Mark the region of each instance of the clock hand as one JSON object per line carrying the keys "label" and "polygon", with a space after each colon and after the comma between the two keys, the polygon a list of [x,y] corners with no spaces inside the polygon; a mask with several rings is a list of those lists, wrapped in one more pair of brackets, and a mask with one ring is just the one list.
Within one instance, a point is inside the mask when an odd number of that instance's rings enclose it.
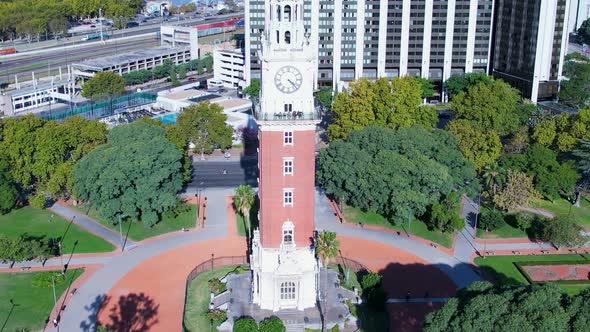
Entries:
{"label": "clock hand", "polygon": [[295,88],[296,86],[296,85],[292,80],[288,79],[288,83],[289,81]]}

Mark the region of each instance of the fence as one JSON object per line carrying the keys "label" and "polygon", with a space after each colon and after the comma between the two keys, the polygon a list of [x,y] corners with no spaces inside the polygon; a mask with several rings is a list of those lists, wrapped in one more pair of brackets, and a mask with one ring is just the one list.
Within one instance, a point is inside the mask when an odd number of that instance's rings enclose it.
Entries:
{"label": "fence", "polygon": [[342,265],[352,270],[357,271],[365,270],[369,271],[369,270],[366,266],[359,262],[351,259],[340,256],[335,257],[337,258],[332,258],[329,263],[331,264]]}
{"label": "fence", "polygon": [[155,102],[158,96],[143,92],[139,92],[115,98],[108,101],[93,104],[73,109],[62,111],[45,111],[38,114],[39,117],[46,120],[62,120],[68,117],[79,115],[88,119],[95,119],[109,116],[122,111],[127,108],[149,104]]}

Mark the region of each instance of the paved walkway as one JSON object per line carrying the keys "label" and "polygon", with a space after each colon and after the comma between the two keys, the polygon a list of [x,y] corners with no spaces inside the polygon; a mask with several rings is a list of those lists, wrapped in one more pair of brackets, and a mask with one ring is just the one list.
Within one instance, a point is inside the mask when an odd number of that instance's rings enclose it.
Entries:
{"label": "paved walkway", "polygon": [[[91,219],[87,216],[68,207],[62,202],[57,202],[49,209],[52,211],[61,216],[67,220],[73,220],[73,222],[86,230],[98,236],[120,248],[122,246],[120,234],[110,229]],[[126,248],[135,246],[135,243],[131,240],[127,238]]]}
{"label": "paved walkway", "polygon": [[[96,326],[96,316],[106,294],[128,273],[145,262],[162,253],[184,247],[190,251],[190,245],[216,239],[227,237],[226,214],[219,211],[225,211],[225,197],[234,190],[220,189],[218,190],[205,190],[204,195],[208,197],[207,216],[205,230],[180,233],[176,235],[162,238],[152,241],[145,241],[140,245],[120,255],[113,257],[109,260],[82,285],[78,289],[75,295],[71,297],[67,308],[62,314],[60,327],[62,331],[93,331]],[[151,274],[143,274],[141,279],[151,279]],[[219,245],[219,242],[208,242],[209,249],[215,244]],[[167,289],[163,285],[157,284],[157,287]],[[57,331],[57,329],[48,329],[45,331]],[[168,263],[163,261],[157,261],[162,264]],[[178,283],[169,287],[177,287]],[[181,281],[182,286],[185,281]]]}

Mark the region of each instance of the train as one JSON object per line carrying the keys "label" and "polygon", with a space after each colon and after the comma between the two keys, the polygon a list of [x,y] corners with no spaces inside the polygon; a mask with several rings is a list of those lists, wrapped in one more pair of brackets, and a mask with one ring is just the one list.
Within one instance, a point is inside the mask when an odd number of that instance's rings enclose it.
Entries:
{"label": "train", "polygon": [[245,22],[243,17],[237,17],[228,20],[219,22],[202,24],[195,26],[197,28],[199,37],[212,35],[229,32],[235,31],[238,27],[243,27]]}
{"label": "train", "polygon": [[17,53],[17,52],[16,48],[9,48],[5,49],[1,49],[0,51],[0,55],[4,55]]}

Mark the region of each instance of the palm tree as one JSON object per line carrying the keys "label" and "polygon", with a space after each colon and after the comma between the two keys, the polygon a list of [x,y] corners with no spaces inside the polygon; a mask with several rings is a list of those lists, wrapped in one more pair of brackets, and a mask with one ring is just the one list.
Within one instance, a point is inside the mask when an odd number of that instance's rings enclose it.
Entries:
{"label": "palm tree", "polygon": [[[338,255],[339,247],[340,243],[336,238],[336,233],[328,231],[322,231],[316,236],[315,251],[316,255],[324,265],[324,269],[326,269],[327,265],[330,260],[334,258]],[[327,274],[325,271],[323,274],[324,280],[320,284],[322,285],[321,294],[322,294],[320,304],[320,308],[322,312],[322,331],[326,331],[325,320],[325,312],[327,292]]]}
{"label": "palm tree", "polygon": [[252,188],[248,185],[239,185],[235,190],[233,200],[235,208],[239,211],[244,219],[247,229],[247,236],[249,240],[252,236],[252,231],[250,223],[250,210],[254,203],[255,199],[255,194]]}
{"label": "palm tree", "polygon": [[496,195],[498,188],[502,182],[502,178],[505,172],[504,168],[497,163],[498,162],[494,162],[490,165],[486,166],[483,175],[484,183],[489,190],[491,189],[494,197]]}

